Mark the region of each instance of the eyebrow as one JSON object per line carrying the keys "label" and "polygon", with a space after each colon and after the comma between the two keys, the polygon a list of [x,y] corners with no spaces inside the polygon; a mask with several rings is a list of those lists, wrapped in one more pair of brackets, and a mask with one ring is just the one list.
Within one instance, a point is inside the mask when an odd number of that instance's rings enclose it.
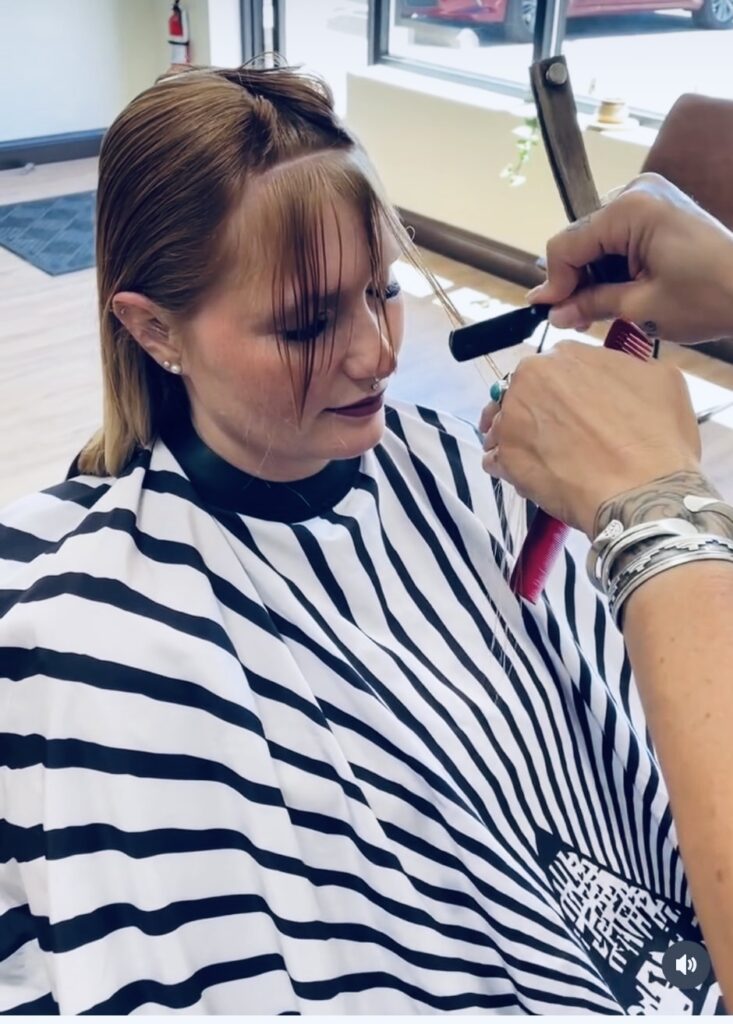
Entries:
{"label": "eyebrow", "polygon": [[[317,317],[324,309],[332,310],[336,308],[341,298],[342,290],[337,289],[319,297],[318,309],[314,312]],[[284,322],[296,317],[298,310],[297,304],[288,304],[281,310]],[[265,318],[264,324],[269,328],[273,325],[272,317]]]}
{"label": "eyebrow", "polygon": [[[332,310],[337,307],[342,295],[343,289],[336,288],[319,297],[319,312],[325,308]],[[295,305],[288,305],[284,307],[283,313],[285,320],[296,315],[297,311],[297,304]],[[390,267],[401,258],[402,254],[401,250],[394,250],[394,259],[388,260],[387,265]]]}

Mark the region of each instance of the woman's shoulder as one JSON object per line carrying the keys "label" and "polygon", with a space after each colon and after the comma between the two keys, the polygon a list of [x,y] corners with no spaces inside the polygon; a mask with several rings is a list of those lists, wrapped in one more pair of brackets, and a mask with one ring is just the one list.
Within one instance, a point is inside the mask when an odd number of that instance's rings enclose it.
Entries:
{"label": "woman's shoulder", "polygon": [[116,508],[130,508],[137,505],[141,483],[150,461],[150,451],[145,450],[137,454],[117,476],[97,476],[79,473],[75,463],[63,482],[18,499],[0,510],[0,589],[10,575],[42,558],[46,564],[48,558],[62,553],[69,542],[78,535],[95,532],[95,524],[102,524]]}
{"label": "woman's shoulder", "polygon": [[33,567],[42,559],[44,563],[63,550],[69,539],[83,530],[85,520],[94,515],[100,503],[116,483],[116,478],[104,478],[88,476],[77,476],[35,493],[19,498],[0,510],[0,590],[27,587],[34,575]]}

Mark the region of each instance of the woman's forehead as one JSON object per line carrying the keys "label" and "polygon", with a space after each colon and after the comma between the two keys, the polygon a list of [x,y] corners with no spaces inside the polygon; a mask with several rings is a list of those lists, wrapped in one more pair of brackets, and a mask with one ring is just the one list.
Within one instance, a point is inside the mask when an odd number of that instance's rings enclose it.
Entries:
{"label": "woman's forehead", "polygon": [[[320,238],[312,238],[310,246],[306,247],[319,262],[319,277],[331,280],[340,276],[345,280],[368,276],[371,271],[372,248],[369,243],[368,226],[360,212],[341,200],[337,200],[332,208],[328,207],[324,210],[322,234]],[[396,241],[387,227],[382,222],[375,248],[381,255],[382,263],[385,269],[399,257],[400,251]]]}
{"label": "woman's forehead", "polygon": [[304,277],[319,283],[319,290],[324,292],[371,276],[374,251],[381,253],[382,273],[403,254],[384,217],[380,217],[379,236],[371,247],[369,225],[360,209],[339,197],[329,198],[321,205],[321,215],[310,225],[305,237],[282,240],[295,243],[285,247],[278,243],[278,234],[260,236],[259,259],[253,261],[245,256],[243,263],[256,272],[246,274],[247,290],[264,301],[268,299],[273,286],[287,292],[300,291]]}

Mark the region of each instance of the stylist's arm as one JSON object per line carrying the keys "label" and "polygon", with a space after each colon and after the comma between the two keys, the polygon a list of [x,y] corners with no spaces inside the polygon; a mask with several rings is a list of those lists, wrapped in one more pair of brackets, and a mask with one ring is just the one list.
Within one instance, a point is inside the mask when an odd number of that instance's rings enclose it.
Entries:
{"label": "stylist's arm", "polygon": [[[699,434],[683,377],[667,364],[644,364],[624,354],[567,342],[545,355],[529,357],[516,371],[500,408],[493,404],[484,411],[481,426],[486,433],[484,465],[489,473],[503,478],[555,516],[593,536],[615,518],[628,525],[675,514],[685,494],[715,494],[699,470]],[[624,604],[623,633],[669,794],[694,903],[725,999],[733,1007],[733,564],[710,561],[673,567],[640,586]],[[710,512],[706,530],[727,529],[719,514]]]}

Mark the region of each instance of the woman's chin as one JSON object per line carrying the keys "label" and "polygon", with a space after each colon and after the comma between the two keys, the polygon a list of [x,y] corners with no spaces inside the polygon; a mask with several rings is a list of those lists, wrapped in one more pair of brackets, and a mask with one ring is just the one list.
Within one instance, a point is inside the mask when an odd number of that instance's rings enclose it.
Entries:
{"label": "woman's chin", "polygon": [[375,447],[381,442],[385,428],[384,408],[381,408],[367,417],[338,417],[340,422],[332,426],[328,458],[347,459],[359,456]]}

